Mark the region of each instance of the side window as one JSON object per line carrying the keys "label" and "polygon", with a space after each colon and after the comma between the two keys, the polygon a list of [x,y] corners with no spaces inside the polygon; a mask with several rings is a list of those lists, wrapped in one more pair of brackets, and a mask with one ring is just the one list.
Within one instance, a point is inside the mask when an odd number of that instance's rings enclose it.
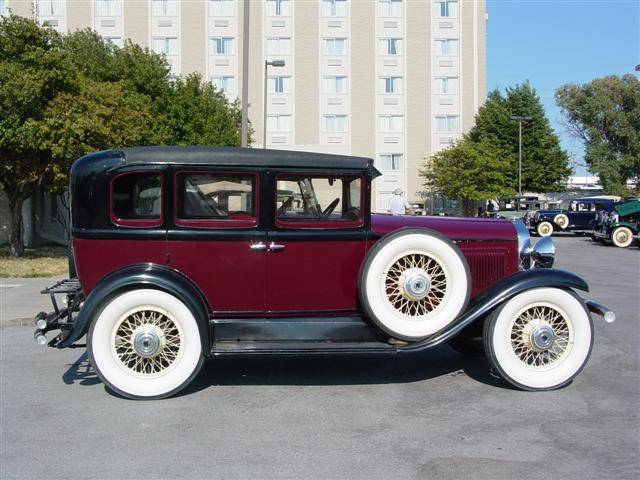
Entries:
{"label": "side window", "polygon": [[576,205],[578,206],[577,211],[582,212],[588,212],[589,210],[589,203],[588,203],[581,202]]}
{"label": "side window", "polygon": [[276,211],[277,222],[292,227],[311,227],[324,226],[340,228],[358,226],[362,224],[361,200],[362,194],[362,178],[355,176],[318,176],[296,175],[279,175],[277,181],[277,188]]}
{"label": "side window", "polygon": [[157,172],[136,172],[123,174],[115,177],[111,184],[111,220],[116,225],[132,227],[147,227],[158,226],[162,224],[162,175]]}
{"label": "side window", "polygon": [[233,227],[248,227],[257,225],[256,194],[256,187],[257,177],[251,174],[219,172],[181,172],[176,175],[176,225],[229,228]]}

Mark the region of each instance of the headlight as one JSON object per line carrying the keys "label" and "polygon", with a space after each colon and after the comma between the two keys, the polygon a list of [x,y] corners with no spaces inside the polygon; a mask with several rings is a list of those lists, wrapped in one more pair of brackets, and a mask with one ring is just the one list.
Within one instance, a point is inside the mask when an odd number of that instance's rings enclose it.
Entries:
{"label": "headlight", "polygon": [[538,221],[540,217],[540,212],[538,211],[536,211],[534,215],[534,217],[533,215],[535,221]]}
{"label": "headlight", "polygon": [[513,221],[514,226],[516,230],[518,241],[519,265],[522,270],[530,268],[531,237],[529,232],[525,225],[521,220],[518,219]]}

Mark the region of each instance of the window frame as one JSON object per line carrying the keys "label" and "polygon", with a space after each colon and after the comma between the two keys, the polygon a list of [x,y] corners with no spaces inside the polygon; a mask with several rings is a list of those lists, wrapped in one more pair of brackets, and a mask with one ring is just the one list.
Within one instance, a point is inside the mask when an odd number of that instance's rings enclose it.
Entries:
{"label": "window frame", "polygon": [[[298,230],[303,229],[307,230],[322,229],[354,229],[363,227],[365,222],[365,211],[364,213],[365,200],[366,180],[363,174],[355,173],[327,173],[291,171],[293,172],[278,172],[275,176],[273,188],[275,195],[273,199],[273,211],[274,225],[278,228],[290,230]],[[292,177],[295,176],[313,179],[316,178],[323,179],[334,178],[341,179],[347,177],[355,179],[360,179],[360,206],[359,219],[352,221],[322,221],[306,219],[300,220],[283,220],[278,216],[277,193],[277,189],[278,181],[283,177]]]}
{"label": "window frame", "polygon": [[[115,226],[127,228],[149,228],[158,227],[164,224],[164,214],[165,192],[164,173],[159,170],[148,169],[144,170],[135,170],[119,173],[112,177],[109,183],[109,214],[110,220]],[[160,212],[158,218],[144,219],[128,219],[119,217],[115,214],[114,209],[113,197],[114,191],[114,185],[117,179],[125,176],[144,173],[158,175],[160,178]]]}
{"label": "window frame", "polygon": [[[240,170],[221,170],[217,169],[213,170],[201,169],[179,169],[174,172],[173,180],[174,182],[173,217],[174,225],[178,227],[184,227],[208,229],[245,229],[258,227],[260,215],[260,177],[259,173]],[[255,187],[253,192],[254,210],[254,214],[252,219],[242,220],[207,219],[184,219],[179,217],[178,210],[179,187],[178,174],[190,174],[227,175],[235,175],[250,176],[255,179]]]}

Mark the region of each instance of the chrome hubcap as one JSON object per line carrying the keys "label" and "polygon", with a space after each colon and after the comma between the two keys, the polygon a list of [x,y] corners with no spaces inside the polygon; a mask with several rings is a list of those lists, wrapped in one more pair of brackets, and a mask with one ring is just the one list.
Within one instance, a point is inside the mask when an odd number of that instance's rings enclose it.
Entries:
{"label": "chrome hubcap", "polygon": [[555,341],[555,335],[553,330],[548,324],[543,324],[538,326],[533,329],[530,335],[530,342],[533,348],[540,351],[545,351],[552,347]]}
{"label": "chrome hubcap", "polygon": [[421,300],[427,296],[431,287],[431,281],[428,275],[422,269],[410,269],[402,274],[400,281],[402,290],[406,297],[415,301]]}
{"label": "chrome hubcap", "polygon": [[157,353],[160,348],[161,343],[161,339],[155,331],[146,331],[142,330],[134,336],[133,343],[134,348],[137,354],[146,358],[153,357]]}

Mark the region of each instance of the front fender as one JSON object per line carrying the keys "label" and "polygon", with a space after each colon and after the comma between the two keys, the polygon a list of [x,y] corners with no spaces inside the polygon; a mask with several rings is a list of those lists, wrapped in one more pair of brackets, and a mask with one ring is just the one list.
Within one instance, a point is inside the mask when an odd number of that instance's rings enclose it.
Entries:
{"label": "front fender", "polygon": [[407,345],[398,349],[400,351],[417,351],[433,347],[446,342],[458,334],[476,320],[487,314],[503,303],[521,292],[535,288],[550,287],[588,291],[589,287],[583,279],[574,274],[562,270],[550,269],[530,269],[532,270],[521,271],[505,278],[488,288],[479,295],[473,298],[464,314],[453,323],[426,339],[418,342]]}
{"label": "front fender", "polygon": [[87,297],[76,317],[73,327],[68,336],[56,345],[59,348],[69,347],[76,341],[87,333],[91,322],[99,312],[106,301],[118,294],[136,288],[155,288],[173,295],[181,300],[192,312],[198,324],[202,344],[203,352],[208,353],[209,349],[209,308],[202,293],[198,289],[189,279],[174,269],[155,264],[137,264],[121,268],[110,273],[101,280]]}

